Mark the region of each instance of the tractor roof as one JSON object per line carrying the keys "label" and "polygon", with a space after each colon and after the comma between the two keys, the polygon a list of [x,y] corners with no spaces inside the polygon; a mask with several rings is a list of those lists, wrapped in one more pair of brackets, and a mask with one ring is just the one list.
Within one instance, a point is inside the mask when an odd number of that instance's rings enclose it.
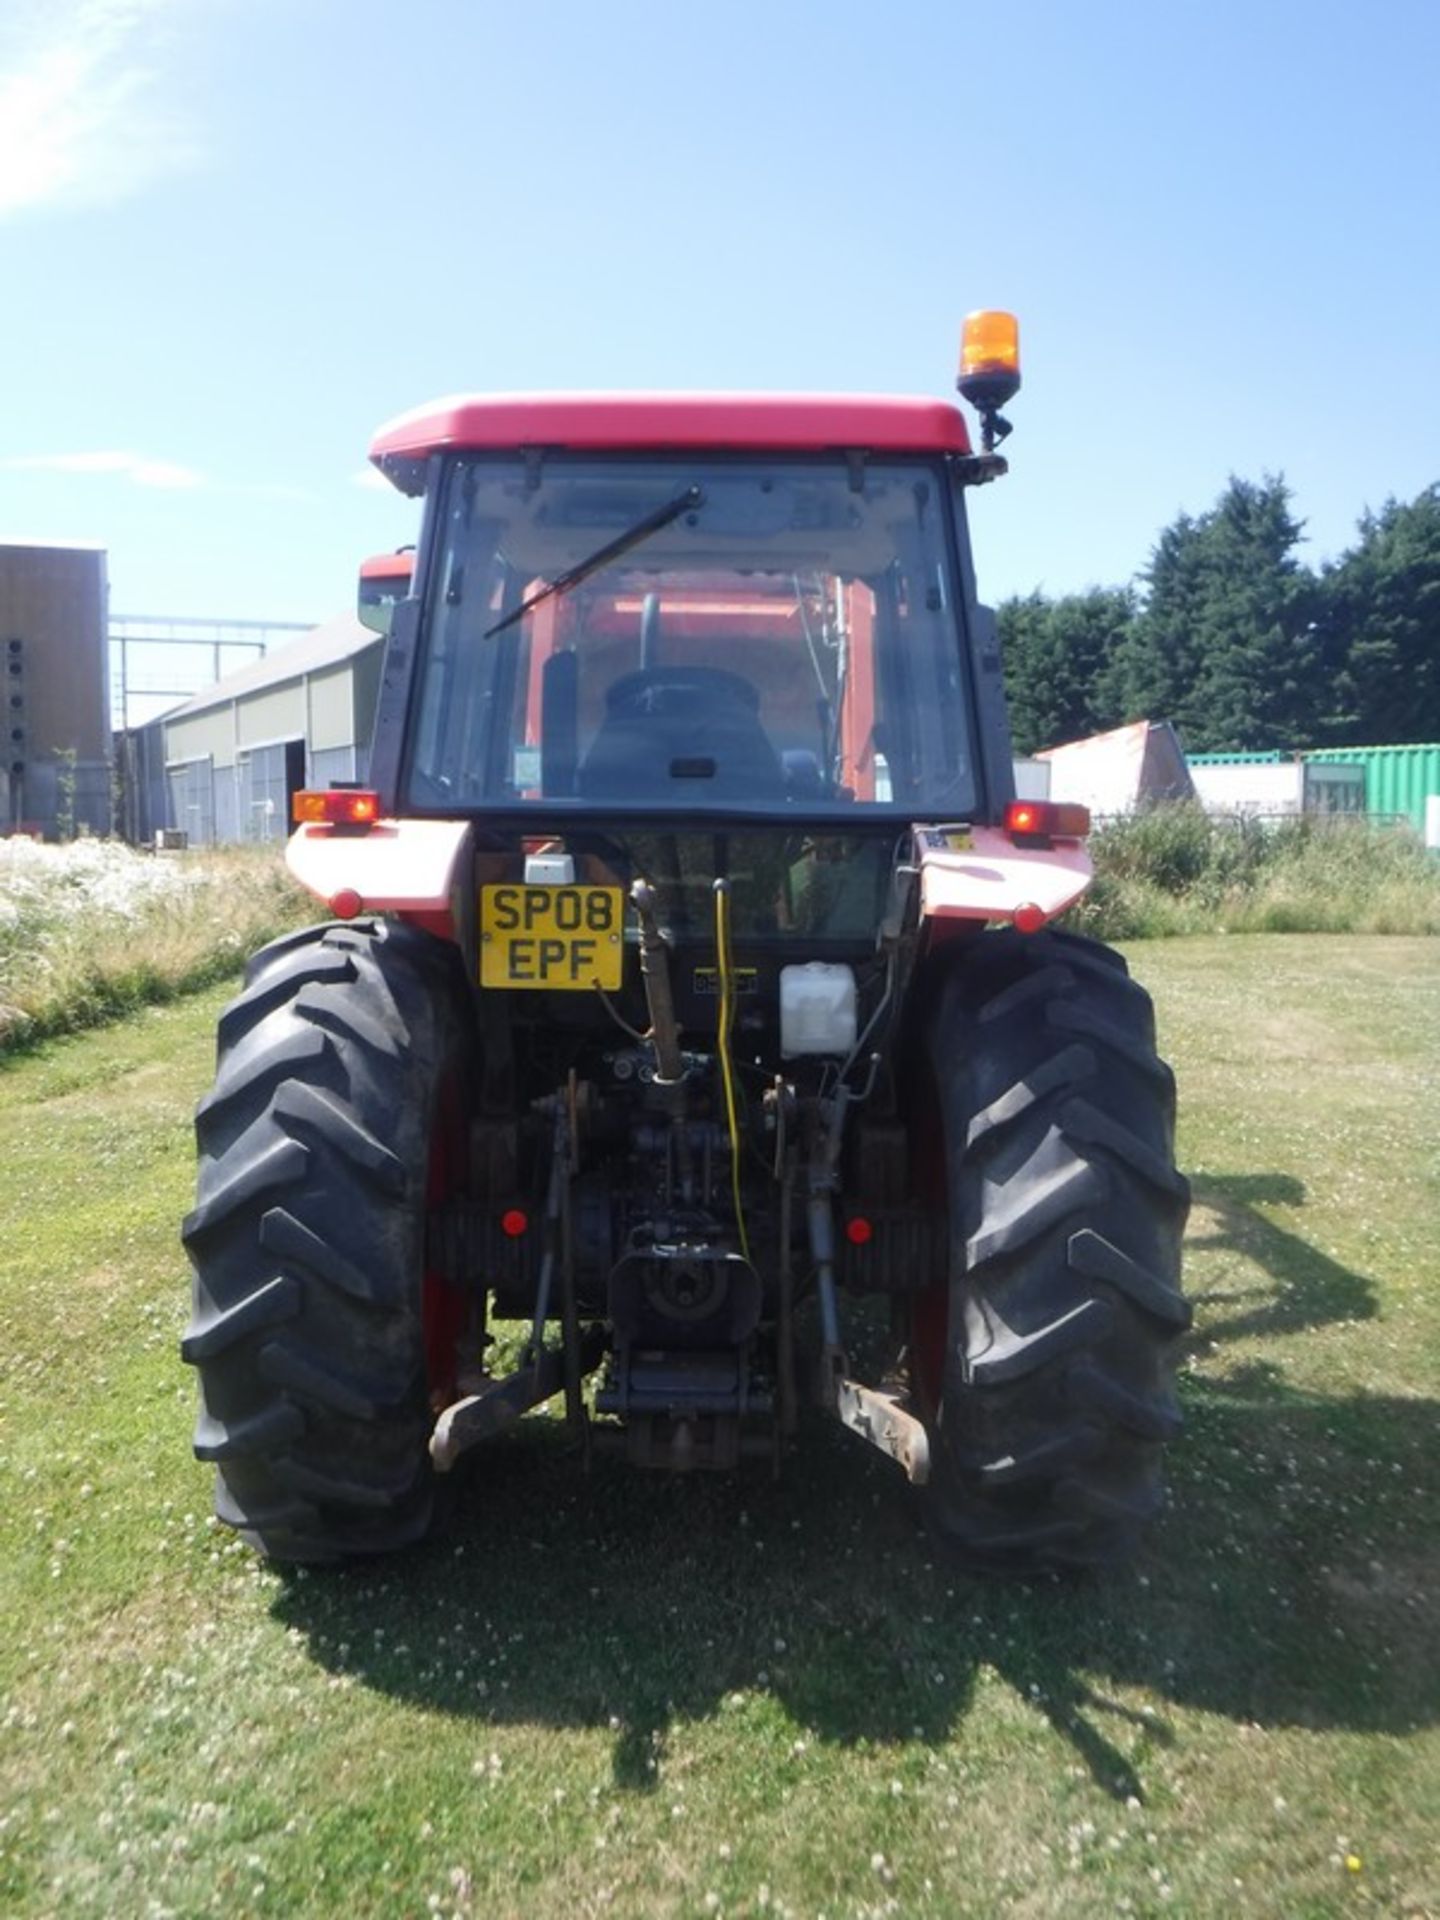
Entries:
{"label": "tractor roof", "polygon": [[403,415],[378,430],[369,458],[405,494],[424,492],[425,460],[434,453],[462,450],[501,451],[535,448],[645,452],[699,449],[802,453],[860,449],[879,453],[970,453],[966,423],[957,408],[941,401],[915,397],[739,394],[525,394],[452,396]]}
{"label": "tractor roof", "polygon": [[408,579],[413,575],[415,559],[414,549],[407,549],[374,555],[362,560],[359,571],[362,580],[379,580]]}

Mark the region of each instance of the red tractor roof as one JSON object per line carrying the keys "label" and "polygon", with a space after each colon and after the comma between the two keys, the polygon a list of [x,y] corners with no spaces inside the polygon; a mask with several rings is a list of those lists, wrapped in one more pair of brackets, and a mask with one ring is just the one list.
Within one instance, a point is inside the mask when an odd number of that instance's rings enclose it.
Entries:
{"label": "red tractor roof", "polygon": [[433,453],[457,450],[505,451],[536,447],[637,452],[702,448],[762,452],[823,452],[856,449],[884,452],[969,454],[970,442],[964,418],[955,406],[931,399],[883,396],[714,394],[570,394],[453,396],[405,414],[378,430],[369,458],[407,495],[423,493],[425,459]]}
{"label": "red tractor roof", "polygon": [[361,562],[359,573],[362,580],[383,580],[402,579],[409,580],[413,573],[415,556],[413,549],[370,556]]}

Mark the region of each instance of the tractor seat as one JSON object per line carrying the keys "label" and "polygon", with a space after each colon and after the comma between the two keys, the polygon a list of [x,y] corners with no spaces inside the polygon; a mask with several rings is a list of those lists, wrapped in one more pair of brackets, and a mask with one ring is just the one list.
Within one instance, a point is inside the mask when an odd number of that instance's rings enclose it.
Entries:
{"label": "tractor seat", "polygon": [[606,690],[604,719],[578,772],[577,789],[582,797],[604,799],[672,799],[681,805],[740,799],[784,799],[787,787],[781,762],[759,718],[760,696],[754,684],[727,670],[705,667],[650,667],[624,674]]}

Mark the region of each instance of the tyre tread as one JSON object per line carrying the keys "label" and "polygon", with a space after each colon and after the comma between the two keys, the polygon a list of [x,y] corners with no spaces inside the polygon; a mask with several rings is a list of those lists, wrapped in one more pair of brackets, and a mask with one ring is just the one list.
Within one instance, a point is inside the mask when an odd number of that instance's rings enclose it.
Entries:
{"label": "tyre tread", "polygon": [[1152,1003],[1117,955],[1084,937],[1052,932],[1027,938],[1002,930],[957,951],[934,999],[936,1026],[918,1040],[917,1053],[932,1073],[949,1149],[945,1157],[953,1215],[950,1324],[925,1502],[933,1524],[966,1563],[997,1572],[1052,1572],[1109,1565],[1128,1556],[1163,1506],[1160,1455],[1181,1424],[1172,1386],[1174,1338],[1189,1324],[1190,1310],[1178,1283],[1179,1244],[1190,1193],[1173,1160],[1174,1080],[1155,1051]]}
{"label": "tyre tread", "polygon": [[421,1295],[431,1118],[441,1075],[457,1072],[466,1083],[472,1030],[461,964],[453,949],[400,922],[355,922],[291,934],[254,956],[240,994],[221,1017],[216,1082],[196,1113],[200,1191],[181,1232],[195,1270],[195,1309],[180,1350],[201,1376],[195,1452],[216,1467],[216,1513],[246,1540],[275,1559],[323,1564],[410,1544],[427,1530],[432,1507]]}

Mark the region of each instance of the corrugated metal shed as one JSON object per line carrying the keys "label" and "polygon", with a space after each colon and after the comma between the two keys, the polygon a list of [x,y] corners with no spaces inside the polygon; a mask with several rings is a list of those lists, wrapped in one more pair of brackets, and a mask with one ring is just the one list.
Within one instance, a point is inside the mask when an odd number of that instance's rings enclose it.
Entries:
{"label": "corrugated metal shed", "polygon": [[298,787],[362,778],[367,763],[383,640],[348,611],[220,681],[163,717],[167,823],[185,830],[195,842],[281,839],[289,830],[291,797]]}
{"label": "corrugated metal shed", "polygon": [[1384,746],[1333,748],[1306,751],[1301,757],[1311,763],[1347,762],[1362,765],[1365,771],[1366,811],[1372,815],[1408,816],[1418,832],[1424,832],[1426,799],[1440,794],[1440,743],[1420,743]]}

